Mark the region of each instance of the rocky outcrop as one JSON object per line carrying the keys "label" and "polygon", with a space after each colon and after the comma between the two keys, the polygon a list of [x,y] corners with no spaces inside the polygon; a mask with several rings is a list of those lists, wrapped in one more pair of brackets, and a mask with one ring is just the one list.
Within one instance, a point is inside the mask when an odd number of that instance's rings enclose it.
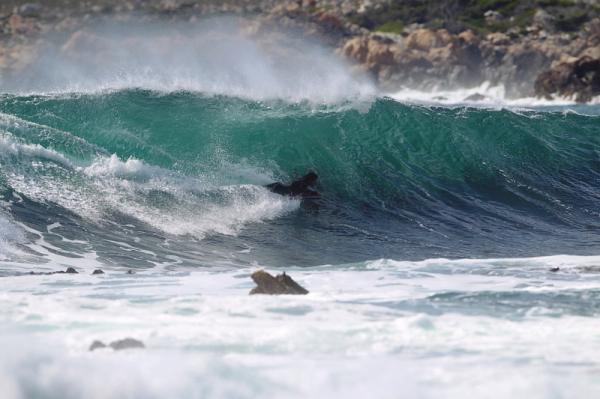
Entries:
{"label": "rocky outcrop", "polygon": [[564,54],[546,70],[539,74],[535,81],[535,94],[541,97],[550,98],[559,96],[572,98],[579,102],[588,102],[593,98],[600,95],[600,18],[592,21],[584,27],[584,36],[576,43],[577,49],[569,54]]}
{"label": "rocky outcrop", "polygon": [[587,102],[596,96],[600,96],[600,54],[596,56],[567,57],[553,66],[550,70],[545,71],[538,76],[535,82],[535,89],[536,95],[550,99],[556,96],[572,98],[579,102]]}
{"label": "rocky outcrop", "polygon": [[258,294],[279,295],[302,295],[307,294],[310,292],[301,286],[285,273],[274,276],[263,270],[255,271],[251,276],[252,280],[258,285],[250,291],[250,295]]}
{"label": "rocky outcrop", "polygon": [[[50,36],[67,38],[58,47],[64,57],[83,57],[87,60],[101,59],[106,53],[103,39],[85,31],[90,21],[116,18],[124,23],[135,18],[150,21],[158,19],[176,20],[192,24],[209,14],[250,14],[254,17],[247,22],[245,32],[249,36],[275,31],[279,28],[326,43],[352,62],[358,70],[369,73],[383,90],[393,91],[404,87],[422,89],[434,88],[445,89],[478,86],[485,82],[495,85],[504,84],[508,96],[539,96],[569,95],[585,102],[596,94],[594,69],[595,52],[600,46],[600,18],[592,19],[598,12],[582,19],[578,7],[568,6],[563,16],[560,6],[554,5],[547,9],[525,5],[530,12],[527,26],[516,24],[515,16],[492,10],[481,10],[481,21],[486,27],[472,26],[472,30],[453,16],[442,14],[448,10],[432,6],[426,11],[446,19],[421,23],[395,24],[396,30],[381,32],[376,24],[388,21],[398,22],[398,18],[423,18],[419,11],[402,2],[391,2],[387,0],[317,0],[287,1],[265,0],[250,1],[232,0],[216,1],[159,0],[137,1],[100,0],[90,4],[73,0],[65,0],[64,5],[24,2],[20,6],[8,8],[0,4],[0,76],[25,69],[44,51],[56,52],[56,47],[45,47]],[[467,6],[470,18],[478,5],[455,2],[456,11]],[[580,19],[589,21],[581,24]]]}
{"label": "rocky outcrop", "polygon": [[445,29],[434,30],[420,28],[415,30],[406,36],[398,35],[384,35],[375,33],[366,36],[349,39],[342,47],[342,54],[358,63],[364,70],[369,71],[383,88],[391,90],[402,86],[417,87],[425,83],[438,86],[465,85],[476,84],[480,79],[480,74],[478,68],[481,64],[481,53],[477,45],[478,41],[472,31],[464,31],[459,35],[452,35]]}

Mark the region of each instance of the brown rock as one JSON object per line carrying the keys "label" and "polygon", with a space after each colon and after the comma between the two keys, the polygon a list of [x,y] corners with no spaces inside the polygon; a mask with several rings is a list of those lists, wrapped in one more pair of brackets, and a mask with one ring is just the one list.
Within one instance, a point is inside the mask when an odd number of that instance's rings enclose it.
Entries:
{"label": "brown rock", "polygon": [[458,40],[464,44],[471,45],[478,45],[479,43],[479,39],[475,33],[471,30],[467,30],[462,32],[458,35]]}
{"label": "brown rock", "polygon": [[274,277],[274,276],[263,270],[258,270],[251,275],[251,279],[258,285],[250,291],[250,295],[258,294],[279,295],[301,295],[308,294],[309,291],[303,288],[290,277],[285,272]]}
{"label": "brown rock", "polygon": [[585,102],[589,101],[594,97],[600,95],[600,58],[592,58],[586,55],[575,59],[563,57],[563,61],[553,64],[552,68],[540,74],[537,78],[534,85],[536,95],[547,98],[551,98],[556,95],[573,98],[579,102]]}
{"label": "brown rock", "polygon": [[361,63],[365,62],[369,51],[368,44],[368,39],[364,37],[354,37],[346,42],[342,48],[342,52],[345,56]]}
{"label": "brown rock", "polygon": [[423,29],[418,29],[411,33],[407,38],[406,45],[408,48],[421,50],[426,51],[433,47],[437,45],[437,38],[436,34],[433,30],[427,29],[421,28]]}
{"label": "brown rock", "polygon": [[501,32],[495,32],[487,35],[486,39],[495,45],[506,45],[510,44],[510,40],[509,36]]}

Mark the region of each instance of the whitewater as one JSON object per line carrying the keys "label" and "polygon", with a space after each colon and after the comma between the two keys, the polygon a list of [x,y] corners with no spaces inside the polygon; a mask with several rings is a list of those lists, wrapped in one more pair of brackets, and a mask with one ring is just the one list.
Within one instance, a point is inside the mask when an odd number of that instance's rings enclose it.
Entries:
{"label": "whitewater", "polygon": [[[502,88],[489,86],[445,92],[421,92],[410,89],[381,94],[368,78],[317,43],[284,32],[256,33],[239,21],[220,19],[193,28],[97,27],[79,38],[82,42],[50,51],[18,79],[2,80],[0,100],[0,386],[3,398],[278,398],[282,397],[411,398],[567,398],[600,396],[600,132],[600,104],[575,104],[567,100],[506,99]],[[249,275],[258,269],[288,273],[311,292],[305,296],[248,296],[254,285]],[[272,194],[263,186],[275,181],[290,181],[311,169],[319,173],[319,201],[304,201]],[[88,351],[93,340],[108,342],[128,337],[143,341],[145,349]],[[61,271],[72,266],[79,274],[29,274]],[[475,92],[487,95],[484,101],[464,101]]]}

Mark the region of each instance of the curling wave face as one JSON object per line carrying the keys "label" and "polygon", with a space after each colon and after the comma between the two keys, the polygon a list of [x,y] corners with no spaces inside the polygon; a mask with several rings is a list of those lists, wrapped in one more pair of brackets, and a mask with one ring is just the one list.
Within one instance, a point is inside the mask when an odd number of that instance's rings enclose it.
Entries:
{"label": "curling wave face", "polygon": [[[99,258],[117,263],[120,255],[150,266],[157,261],[135,251],[111,251],[110,235],[123,235],[116,241],[145,246],[144,238],[161,243],[161,256],[177,256],[194,265],[199,263],[188,251],[199,240],[216,249],[208,259],[244,264],[257,260],[268,263],[289,262],[300,265],[353,262],[384,257],[395,259],[421,259],[436,257],[532,256],[561,253],[594,254],[599,240],[588,232],[598,229],[599,117],[569,112],[499,110],[413,106],[383,98],[366,105],[344,104],[317,106],[276,101],[262,102],[187,92],[161,93],[136,89],[105,93],[49,96],[4,96],[1,101],[0,133],[1,178],[4,208],[14,222],[53,239],[58,248],[66,242],[49,233],[47,226],[55,222],[61,225],[52,232],[72,237],[88,231],[85,250],[100,250]],[[288,180],[305,172],[308,167],[318,170],[323,198],[318,204],[305,204],[267,192],[262,186],[275,180]],[[327,239],[328,249],[320,244]]]}

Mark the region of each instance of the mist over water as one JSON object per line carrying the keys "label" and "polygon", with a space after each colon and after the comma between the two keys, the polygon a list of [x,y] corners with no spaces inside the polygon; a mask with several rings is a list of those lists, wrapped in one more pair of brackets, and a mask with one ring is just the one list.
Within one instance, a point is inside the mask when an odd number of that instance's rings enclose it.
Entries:
{"label": "mist over water", "polygon": [[75,33],[68,39],[56,38],[42,56],[16,79],[6,82],[6,87],[15,93],[95,93],[105,90],[140,88],[169,92],[183,90],[261,100],[273,99],[325,103],[364,99],[374,95],[376,90],[366,76],[351,72],[343,60],[329,49],[294,32],[259,25],[251,19],[220,17],[193,24],[156,22],[152,24],[131,22],[124,24],[115,21],[96,24]]}

